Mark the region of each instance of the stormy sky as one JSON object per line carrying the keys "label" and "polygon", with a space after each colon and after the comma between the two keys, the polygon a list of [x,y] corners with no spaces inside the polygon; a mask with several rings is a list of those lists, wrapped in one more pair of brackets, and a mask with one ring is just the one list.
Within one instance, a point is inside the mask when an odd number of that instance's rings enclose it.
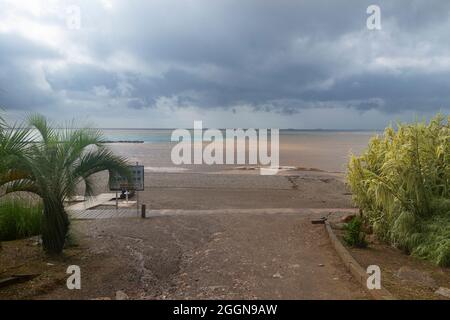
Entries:
{"label": "stormy sky", "polygon": [[[7,109],[9,117],[19,117],[30,112],[40,112],[56,120],[75,118],[88,121],[100,127],[192,127],[194,120],[203,120],[206,127],[216,127],[378,129],[395,120],[413,120],[417,117],[427,117],[439,111],[449,114],[450,107],[450,2],[445,0],[374,1],[356,0],[313,1],[255,0],[130,0],[42,1],[0,0],[0,106]],[[376,3],[381,9],[381,30],[370,30],[366,27],[367,7]]]}

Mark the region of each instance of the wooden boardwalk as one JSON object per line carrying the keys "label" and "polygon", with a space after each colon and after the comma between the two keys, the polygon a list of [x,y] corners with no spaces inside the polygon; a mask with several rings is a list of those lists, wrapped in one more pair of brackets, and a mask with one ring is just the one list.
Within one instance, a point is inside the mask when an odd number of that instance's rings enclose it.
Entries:
{"label": "wooden boardwalk", "polygon": [[[114,204],[115,204],[115,193],[103,193],[96,196],[88,198],[88,200],[79,202],[69,206],[66,208],[71,218],[76,220],[91,219],[123,218],[124,217],[136,217],[140,216],[140,212],[137,211],[136,205],[136,201],[128,201],[130,202],[119,201],[119,207],[117,210]],[[111,208],[96,209],[94,208],[101,205],[107,205]]]}
{"label": "wooden boardwalk", "polygon": [[68,211],[75,211],[86,210],[91,208],[105,203],[109,201],[114,198],[115,198],[115,194],[113,193],[103,193],[96,196],[87,198],[87,200],[85,201],[81,201],[72,205],[68,207],[67,208]]}
{"label": "wooden boardwalk", "polygon": [[140,213],[138,213],[136,209],[120,209],[111,208],[110,210],[106,209],[97,209],[79,210],[75,210],[69,211],[69,214],[72,219],[79,220],[99,219],[120,218],[140,217]]}
{"label": "wooden boardwalk", "polygon": [[[349,213],[357,213],[359,209],[351,208],[265,208],[261,209],[221,209],[199,210],[168,209],[152,210],[146,210],[146,217],[170,216],[175,215],[189,215],[222,214],[290,214],[295,215],[299,214],[312,213],[326,214],[342,212]],[[119,218],[138,218],[142,214],[135,209],[125,209],[121,208],[117,209],[113,207],[110,209],[98,209],[76,210],[69,210],[70,219],[79,220],[102,219]]]}

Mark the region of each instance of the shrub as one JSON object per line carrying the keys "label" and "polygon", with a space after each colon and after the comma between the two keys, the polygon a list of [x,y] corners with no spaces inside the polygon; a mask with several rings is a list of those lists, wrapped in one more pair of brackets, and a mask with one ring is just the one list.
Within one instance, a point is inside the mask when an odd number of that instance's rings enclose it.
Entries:
{"label": "shrub", "polygon": [[28,237],[40,234],[41,228],[42,212],[43,208],[40,203],[34,203],[21,199],[3,199],[0,203],[0,241],[5,241],[19,239]]}
{"label": "shrub", "polygon": [[363,230],[363,222],[361,218],[359,217],[354,217],[350,222],[345,225],[344,229],[345,233],[344,236],[344,240],[348,246],[363,248],[367,246],[367,242],[365,238],[365,234]]}
{"label": "shrub", "polygon": [[446,120],[442,115],[438,115],[428,123],[424,122],[417,122],[413,124],[398,124],[395,131],[391,126],[385,130],[383,135],[372,138],[366,151],[360,157],[352,156],[349,163],[347,181],[353,193],[353,200],[362,210],[365,219],[372,227],[377,237],[413,255],[429,260],[440,266],[450,266],[450,132],[449,125],[450,117]]}

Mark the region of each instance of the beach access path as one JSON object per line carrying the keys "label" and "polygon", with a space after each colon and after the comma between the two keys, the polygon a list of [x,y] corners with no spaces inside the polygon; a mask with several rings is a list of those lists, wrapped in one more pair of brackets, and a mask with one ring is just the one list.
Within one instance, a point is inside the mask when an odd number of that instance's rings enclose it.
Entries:
{"label": "beach access path", "polygon": [[131,299],[370,299],[369,295],[351,276],[332,247],[323,225],[312,225],[311,219],[352,211],[350,197],[340,176],[311,172],[291,172],[287,175],[263,176],[252,174],[203,174],[191,173],[146,175],[146,190],[139,195],[142,202],[147,204],[147,219],[140,218],[136,209],[119,208],[114,214],[115,209],[106,207],[94,209],[90,212],[74,211],[72,225],[79,246],[77,255],[71,257],[70,263],[79,265],[82,273],[82,290],[67,290],[63,285],[36,297],[45,299],[62,298],[66,299],[79,298],[84,299],[115,298],[117,291],[122,291]]}
{"label": "beach access path", "polygon": [[350,275],[333,249],[322,225],[312,225],[310,219],[321,217],[325,213],[317,210],[302,209],[295,212],[266,212],[259,213],[252,211],[199,214],[171,214],[150,217],[146,219],[134,218],[75,220],[73,224],[80,243],[82,255],[72,262],[80,265],[82,272],[82,290],[71,290],[61,287],[37,298],[79,298],[83,299],[114,298],[117,291],[124,291],[130,298],[139,299],[369,299],[368,295]]}

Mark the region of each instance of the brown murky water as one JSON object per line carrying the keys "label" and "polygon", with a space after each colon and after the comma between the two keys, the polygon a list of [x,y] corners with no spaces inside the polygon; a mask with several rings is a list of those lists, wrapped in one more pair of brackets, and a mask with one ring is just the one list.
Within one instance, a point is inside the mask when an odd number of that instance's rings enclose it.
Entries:
{"label": "brown murky water", "polygon": [[[316,131],[280,131],[280,166],[286,166],[312,168],[334,172],[344,172],[350,153],[360,154],[367,145],[370,139],[376,132],[317,131]],[[177,166],[171,162],[171,150],[178,143],[170,141],[171,130],[104,130],[107,138],[113,140],[138,140],[145,141],[145,143],[120,143],[108,144],[115,153],[125,156],[132,162],[138,162],[146,166],[146,171],[155,172],[178,172],[191,171],[195,172],[210,171],[218,171],[232,167],[228,165],[183,165]],[[204,146],[210,143],[205,142]]]}

